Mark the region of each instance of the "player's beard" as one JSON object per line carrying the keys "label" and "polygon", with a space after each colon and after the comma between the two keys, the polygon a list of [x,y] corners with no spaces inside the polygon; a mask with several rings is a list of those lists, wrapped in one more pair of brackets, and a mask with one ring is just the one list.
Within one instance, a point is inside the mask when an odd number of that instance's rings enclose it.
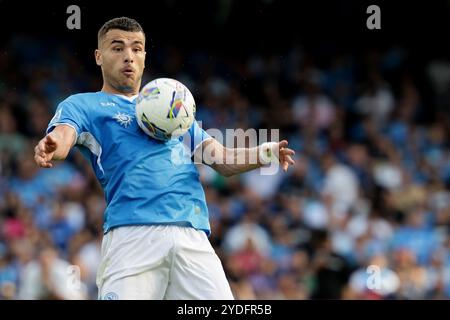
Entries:
{"label": "player's beard", "polygon": [[122,73],[120,71],[118,77],[111,77],[112,81],[110,83],[116,90],[120,92],[127,93],[134,92],[134,91],[138,92],[142,77],[142,73],[138,75],[136,72],[133,76],[134,77],[128,77]]}
{"label": "player's beard", "polygon": [[130,78],[125,78],[127,79],[118,82],[118,86],[117,88],[119,91],[128,93],[134,91],[136,84],[135,86],[136,81]]}

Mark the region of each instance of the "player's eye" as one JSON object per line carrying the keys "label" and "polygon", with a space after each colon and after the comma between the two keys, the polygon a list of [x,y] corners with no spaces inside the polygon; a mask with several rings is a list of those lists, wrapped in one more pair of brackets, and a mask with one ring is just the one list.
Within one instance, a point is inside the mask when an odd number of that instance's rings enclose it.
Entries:
{"label": "player's eye", "polygon": [[142,48],[135,48],[132,50],[136,53],[137,52],[142,52],[143,51]]}
{"label": "player's eye", "polygon": [[121,52],[122,50],[122,48],[120,47],[117,47],[113,48],[113,51],[117,52]]}

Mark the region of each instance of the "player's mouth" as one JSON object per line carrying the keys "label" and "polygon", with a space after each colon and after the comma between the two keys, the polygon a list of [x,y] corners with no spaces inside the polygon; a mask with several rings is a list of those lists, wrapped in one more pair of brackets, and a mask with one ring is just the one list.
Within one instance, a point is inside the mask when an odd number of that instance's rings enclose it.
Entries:
{"label": "player's mouth", "polygon": [[129,67],[126,67],[121,70],[121,71],[126,77],[130,77],[134,75],[135,72],[133,68]]}

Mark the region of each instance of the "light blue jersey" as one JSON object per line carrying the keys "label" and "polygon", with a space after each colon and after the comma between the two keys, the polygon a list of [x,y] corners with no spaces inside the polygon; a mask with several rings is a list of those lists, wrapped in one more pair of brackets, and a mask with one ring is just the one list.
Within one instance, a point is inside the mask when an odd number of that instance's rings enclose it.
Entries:
{"label": "light blue jersey", "polygon": [[[164,142],[158,141],[146,135],[139,127],[135,118],[135,100],[124,96],[98,92],[72,95],[59,104],[55,115],[48,126],[47,133],[59,124],[68,124],[76,130],[77,136],[76,145],[90,162],[97,178],[103,187],[107,206],[104,215],[104,233],[117,226],[151,224],[173,224],[191,226],[210,234],[208,210],[203,189],[199,180],[199,174],[194,164],[190,159],[193,152],[200,143],[210,137],[195,121],[189,131],[189,138],[182,137]],[[174,155],[178,155],[178,160],[174,161]]]}

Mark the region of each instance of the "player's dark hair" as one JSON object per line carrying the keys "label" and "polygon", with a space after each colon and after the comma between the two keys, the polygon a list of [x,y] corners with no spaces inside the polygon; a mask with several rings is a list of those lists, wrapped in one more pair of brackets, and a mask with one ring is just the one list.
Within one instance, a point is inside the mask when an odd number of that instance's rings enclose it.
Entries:
{"label": "player's dark hair", "polygon": [[98,41],[100,44],[100,41],[106,34],[109,30],[116,29],[132,32],[140,32],[144,33],[143,29],[139,23],[135,20],[131,18],[125,17],[117,17],[119,18],[114,18],[104,23],[104,24],[100,29],[98,33]]}

